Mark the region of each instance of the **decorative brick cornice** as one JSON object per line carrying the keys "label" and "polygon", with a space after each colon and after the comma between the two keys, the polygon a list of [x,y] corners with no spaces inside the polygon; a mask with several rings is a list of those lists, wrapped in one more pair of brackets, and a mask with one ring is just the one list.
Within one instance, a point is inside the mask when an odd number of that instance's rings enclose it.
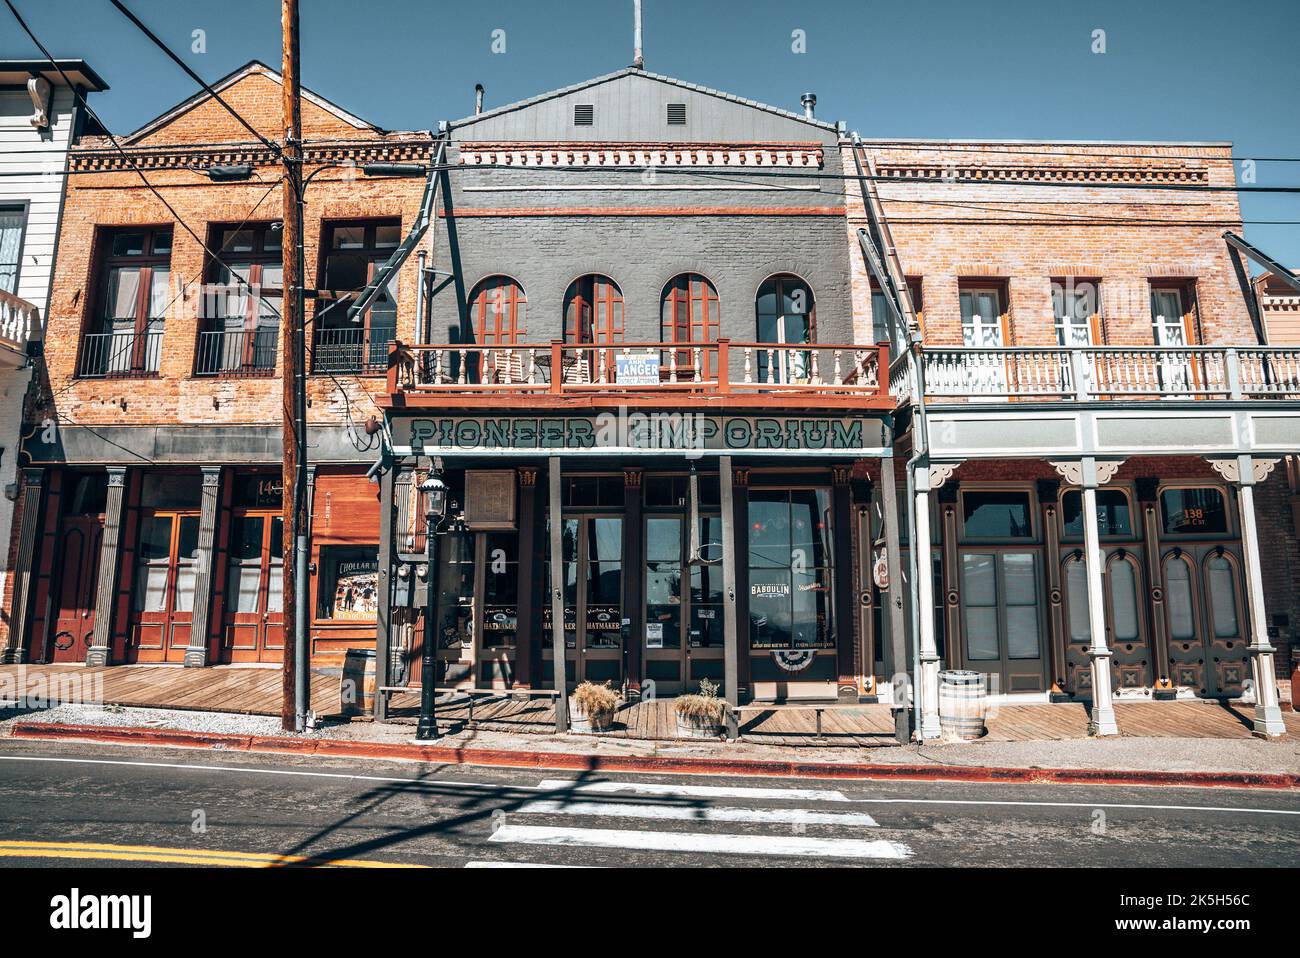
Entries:
{"label": "decorative brick cornice", "polygon": [[[122,153],[112,148],[102,148],[75,150],[70,153],[70,167],[75,172],[116,172],[120,171],[204,168],[211,166],[249,164],[256,166],[273,166],[279,162],[271,151],[254,142],[193,147],[129,148]],[[319,142],[304,145],[304,161],[306,165],[382,162],[428,162],[432,142],[429,138],[414,137],[399,139]]]}
{"label": "decorative brick cornice", "polygon": [[991,165],[983,164],[945,165],[936,163],[914,164],[882,164],[878,166],[878,175],[901,180],[914,179],[939,179],[972,180],[1013,183],[1022,182],[1069,182],[1179,184],[1208,184],[1208,169],[1183,166],[1113,166],[1106,167],[1037,165]]}
{"label": "decorative brick cornice", "polygon": [[751,144],[697,144],[541,143],[532,144],[504,143],[462,143],[459,147],[459,162],[464,166],[503,166],[549,168],[586,168],[715,167],[820,169],[824,164],[824,148],[816,143]]}

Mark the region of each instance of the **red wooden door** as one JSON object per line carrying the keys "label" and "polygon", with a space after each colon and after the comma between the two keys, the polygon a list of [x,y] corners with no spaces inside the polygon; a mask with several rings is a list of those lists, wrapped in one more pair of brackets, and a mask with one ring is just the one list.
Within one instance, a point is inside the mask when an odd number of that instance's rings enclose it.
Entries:
{"label": "red wooden door", "polygon": [[199,517],[197,513],[159,511],[142,515],[132,606],[132,621],[126,650],[128,662],[182,662],[190,640],[195,582],[198,571],[198,543]]}
{"label": "red wooden door", "polygon": [[58,564],[59,582],[51,641],[46,661],[59,663],[84,663],[95,624],[95,597],[102,530],[102,517],[91,515],[65,516],[62,521]]}
{"label": "red wooden door", "polygon": [[232,663],[278,662],[282,660],[284,645],[284,626],[282,580],[283,568],[283,521],[281,515],[269,512],[239,511],[232,516],[232,530],[223,627],[223,660]]}

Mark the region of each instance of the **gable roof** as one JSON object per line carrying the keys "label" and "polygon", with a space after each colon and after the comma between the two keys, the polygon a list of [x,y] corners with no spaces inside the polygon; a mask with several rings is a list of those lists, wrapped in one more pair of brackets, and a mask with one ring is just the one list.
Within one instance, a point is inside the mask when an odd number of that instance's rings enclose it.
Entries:
{"label": "gable roof", "polygon": [[637,67],[627,67],[615,72],[489,110],[452,122],[452,128],[462,127],[568,95],[630,76],[640,77],[709,96],[769,113],[826,131],[837,132],[839,127],[834,123],[808,118],[802,113],[786,110],[703,86],[689,83],[667,76],[649,72]]}
{"label": "gable roof", "polygon": [[[128,145],[145,138],[196,107],[211,100],[211,95],[204,89],[169,109],[122,139],[123,143]],[[326,111],[342,121],[360,130],[379,133],[388,132],[381,128],[345,110],[341,107],[304,87],[302,91],[303,99]],[[251,75],[262,75],[282,85],[282,75],[260,61],[253,60],[210,85],[218,95]]]}

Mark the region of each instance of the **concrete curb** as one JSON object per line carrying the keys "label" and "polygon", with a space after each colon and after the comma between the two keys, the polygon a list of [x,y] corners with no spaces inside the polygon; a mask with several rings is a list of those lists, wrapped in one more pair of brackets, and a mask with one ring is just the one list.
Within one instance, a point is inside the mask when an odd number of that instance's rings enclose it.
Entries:
{"label": "concrete curb", "polygon": [[47,723],[14,723],[10,737],[18,739],[80,741],[135,745],[411,761],[440,764],[578,771],[596,771],[837,779],[1046,784],[1090,784],[1271,789],[1300,789],[1300,775],[1287,773],[1026,768],[843,763],[587,754],[515,750],[480,749],[291,738],[122,727],[86,726]]}

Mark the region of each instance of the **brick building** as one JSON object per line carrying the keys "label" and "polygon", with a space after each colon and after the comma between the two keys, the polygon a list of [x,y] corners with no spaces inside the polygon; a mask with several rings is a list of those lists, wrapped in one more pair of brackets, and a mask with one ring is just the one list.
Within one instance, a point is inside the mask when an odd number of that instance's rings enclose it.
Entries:
{"label": "brick building", "polygon": [[[941,663],[983,671],[1003,692],[1092,697],[1093,677],[1109,675],[1117,695],[1141,697],[1250,695],[1251,661],[1271,665],[1269,642],[1293,638],[1295,585],[1287,575],[1286,477],[1275,468],[1300,442],[1295,351],[1261,346],[1234,275],[1222,233],[1241,230],[1229,145],[1210,143],[1075,143],[867,140],[860,161],[878,175],[879,213],[886,218],[919,317],[920,343],[894,368],[909,453],[918,454],[914,479],[918,530],[932,529],[922,561],[919,639],[932,676]],[[854,296],[861,337],[885,315],[881,294],[863,262],[854,261]],[[861,193],[854,185],[850,229],[869,225]],[[1255,724],[1274,730],[1281,722],[1263,704]],[[1093,720],[1107,724],[1106,696],[1097,697]],[[933,731],[935,698],[932,688],[924,716]],[[911,377],[921,374],[922,401]]]}
{"label": "brick building", "polygon": [[[178,105],[114,145],[104,136],[84,135],[72,149],[43,366],[31,397],[20,506],[23,533],[15,543],[19,587],[7,597],[11,614],[6,641],[10,660],[104,663],[173,662],[191,665],[279,660],[284,640],[280,587],[281,372],[279,349],[281,168],[276,157],[205,93]],[[414,323],[414,281],[406,276],[357,323],[346,322],[345,304],[307,314],[312,334],[308,388],[313,510],[312,651],[318,663],[337,662],[351,644],[373,644],[379,490],[366,478],[378,451],[364,424],[378,413],[388,341]],[[303,119],[308,185],[305,236],[308,283],[342,291],[358,289],[394,248],[419,210],[423,183],[414,180],[370,180],[360,173],[365,162],[428,162],[429,133],[384,131],[316,95],[304,92]],[[281,136],[281,85],[276,72],[253,62],[213,85],[219,94],[268,139]],[[209,169],[251,163],[254,175],[244,182],[215,182]]]}

